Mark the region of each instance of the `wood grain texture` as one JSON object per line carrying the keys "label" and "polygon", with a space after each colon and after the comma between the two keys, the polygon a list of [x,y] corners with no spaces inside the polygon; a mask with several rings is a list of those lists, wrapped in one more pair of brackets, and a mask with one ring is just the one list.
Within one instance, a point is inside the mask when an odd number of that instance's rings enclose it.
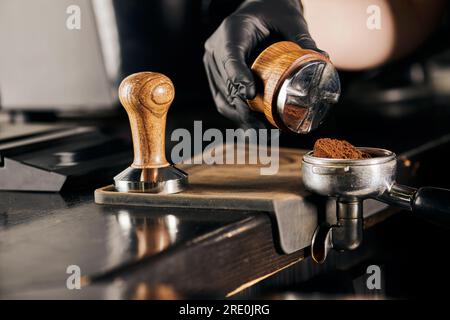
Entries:
{"label": "wood grain texture", "polygon": [[253,72],[263,86],[263,90],[258,90],[255,99],[248,101],[250,108],[265,114],[268,121],[276,127],[285,130],[289,130],[283,123],[277,114],[276,99],[278,91],[284,80],[296,69],[308,62],[314,60],[330,61],[325,56],[315,51],[304,49],[295,43],[288,41],[282,41],[274,44],[265,49],[256,59],[251,68]]}
{"label": "wood grain texture", "polygon": [[162,74],[151,72],[141,72],[129,76],[123,80],[119,88],[119,98],[128,115],[132,134],[134,153],[134,160],[131,166],[137,168],[158,168],[168,166],[165,154],[165,139],[166,117],[169,108],[174,98],[175,93],[174,86],[170,79]]}

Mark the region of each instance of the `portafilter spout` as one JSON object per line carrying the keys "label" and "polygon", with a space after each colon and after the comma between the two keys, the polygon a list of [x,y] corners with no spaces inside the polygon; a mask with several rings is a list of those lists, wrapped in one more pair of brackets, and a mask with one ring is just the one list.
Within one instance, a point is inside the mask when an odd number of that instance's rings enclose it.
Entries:
{"label": "portafilter spout", "polygon": [[415,214],[438,224],[450,226],[450,190],[431,187],[413,188],[397,184],[396,179],[397,160],[395,154],[388,150],[376,148],[357,148],[371,155],[369,159],[356,160],[321,158],[313,156],[312,152],[307,153],[303,158],[301,167],[303,183],[308,190],[321,195],[336,198],[337,203],[336,208],[337,221],[336,225],[322,224],[316,230],[313,236],[311,247],[312,258],[319,263],[324,262],[330,249],[333,248],[339,251],[353,250],[359,247],[363,236],[363,200],[370,198],[411,211]]}

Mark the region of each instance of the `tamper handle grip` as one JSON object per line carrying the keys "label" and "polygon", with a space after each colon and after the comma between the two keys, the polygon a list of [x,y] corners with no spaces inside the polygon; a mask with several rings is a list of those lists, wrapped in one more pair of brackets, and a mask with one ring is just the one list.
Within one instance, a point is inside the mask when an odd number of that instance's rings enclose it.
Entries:
{"label": "tamper handle grip", "polygon": [[168,166],[165,154],[165,138],[166,118],[168,110],[174,98],[174,88],[173,84],[169,78],[161,74],[152,72],[140,72],[129,76],[123,80],[119,88],[119,98],[128,115],[130,123],[132,134],[134,153],[134,160],[131,166],[135,168],[158,168]]}
{"label": "tamper handle grip", "polygon": [[446,189],[437,188],[431,187],[422,187],[417,190],[414,196],[412,203],[412,209],[413,213],[420,217],[425,219],[436,224],[450,228],[450,190]]}

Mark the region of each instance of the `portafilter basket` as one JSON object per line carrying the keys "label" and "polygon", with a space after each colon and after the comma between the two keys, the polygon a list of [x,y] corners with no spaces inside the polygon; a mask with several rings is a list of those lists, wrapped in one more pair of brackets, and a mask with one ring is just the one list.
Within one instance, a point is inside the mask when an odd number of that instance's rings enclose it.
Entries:
{"label": "portafilter basket", "polygon": [[301,168],[303,183],[308,190],[321,195],[336,198],[336,211],[337,221],[336,225],[322,224],[317,228],[313,236],[311,247],[312,258],[319,263],[324,262],[328,253],[331,248],[341,251],[356,249],[362,241],[363,233],[363,200],[370,198],[404,209],[409,210],[418,215],[441,225],[450,226],[450,190],[431,187],[413,188],[396,183],[396,177],[397,161],[395,153],[388,150],[376,148],[357,148],[371,155],[371,158],[359,160],[321,158],[313,156],[312,151],[304,155]]}

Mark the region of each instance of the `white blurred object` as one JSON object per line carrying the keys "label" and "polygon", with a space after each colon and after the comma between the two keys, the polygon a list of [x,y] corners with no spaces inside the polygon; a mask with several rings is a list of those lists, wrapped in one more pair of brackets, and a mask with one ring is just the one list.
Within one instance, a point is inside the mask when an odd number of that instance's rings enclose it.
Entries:
{"label": "white blurred object", "polygon": [[[120,53],[114,14],[111,0],[32,0],[0,0],[0,41],[1,45],[0,56],[0,107],[4,110],[21,110],[36,111],[40,110],[77,112],[82,111],[98,111],[111,109],[117,101],[116,86]],[[75,5],[81,9],[81,29],[70,30],[65,24],[70,15],[66,8]]]}

